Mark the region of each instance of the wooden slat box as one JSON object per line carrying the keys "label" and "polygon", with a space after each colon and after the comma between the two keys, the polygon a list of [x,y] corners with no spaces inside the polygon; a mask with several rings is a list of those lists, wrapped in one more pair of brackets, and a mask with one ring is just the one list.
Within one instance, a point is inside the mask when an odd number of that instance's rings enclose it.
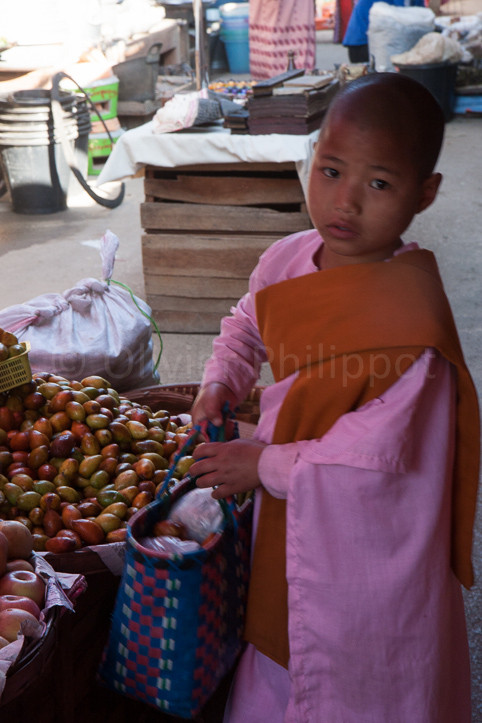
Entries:
{"label": "wooden slat box", "polygon": [[142,246],[143,266],[147,299],[161,332],[218,333],[221,319],[248,289],[248,278],[262,252],[277,239],[312,226],[307,211],[303,192],[294,163],[239,163],[233,164],[202,165],[167,168],[147,166],[145,170],[145,202],[141,204]]}

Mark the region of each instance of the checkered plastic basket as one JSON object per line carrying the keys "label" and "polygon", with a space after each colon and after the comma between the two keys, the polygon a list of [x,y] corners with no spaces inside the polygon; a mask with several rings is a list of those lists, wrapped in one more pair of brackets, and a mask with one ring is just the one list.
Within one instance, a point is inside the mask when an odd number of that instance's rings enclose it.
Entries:
{"label": "checkered plastic basket", "polygon": [[242,648],[245,606],[249,573],[252,503],[250,498],[240,507],[230,505],[230,513],[225,516],[224,528],[202,549],[175,559],[142,546],[138,541],[151,529],[155,521],[167,517],[171,505],[193,487],[194,483],[188,479],[175,487],[173,491],[141,509],[129,524],[126,545],[126,560],[113,614],[109,639],[100,668],[100,678],[108,687],[151,705],[164,712],[185,718],[195,717],[215,691],[220,682],[233,666]]}

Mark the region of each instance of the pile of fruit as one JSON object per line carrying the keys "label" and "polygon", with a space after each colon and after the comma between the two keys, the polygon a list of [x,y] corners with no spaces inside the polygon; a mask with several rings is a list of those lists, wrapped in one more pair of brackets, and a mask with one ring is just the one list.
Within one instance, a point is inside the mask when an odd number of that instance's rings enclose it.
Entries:
{"label": "pile of fruit", "polygon": [[32,561],[33,541],[32,535],[26,526],[17,521],[0,521],[0,649],[17,639],[21,626],[28,624],[30,631],[40,628],[39,618],[45,602],[46,585],[41,576],[35,572],[35,568]]}
{"label": "pile of fruit", "polygon": [[[183,426],[165,410],[152,411],[149,406],[139,404],[119,395],[102,376],[90,376],[80,381],[70,381],[60,376],[48,373],[35,373],[32,381],[0,394],[0,520],[18,520],[32,532],[33,550],[57,553],[74,551],[84,546],[125,540],[127,522],[136,511],[153,500],[164,480],[177,452],[189,436],[189,425]],[[173,477],[174,481],[183,478],[193,461],[192,456],[186,455],[177,463]]]}
{"label": "pile of fruit", "polygon": [[13,334],[4,330],[0,329],[0,361],[4,361],[8,359],[19,355],[25,352],[25,347],[19,343],[17,337]]}
{"label": "pile of fruit", "polygon": [[252,88],[255,83],[252,81],[238,81],[230,80],[228,81],[216,81],[209,84],[209,89],[221,94],[238,103],[244,104],[250,95],[252,95]]}

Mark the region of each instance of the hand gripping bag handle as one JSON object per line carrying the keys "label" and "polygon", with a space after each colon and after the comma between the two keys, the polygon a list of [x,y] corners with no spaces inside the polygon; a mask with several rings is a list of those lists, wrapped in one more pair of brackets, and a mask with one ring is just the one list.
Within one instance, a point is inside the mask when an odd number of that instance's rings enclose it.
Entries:
{"label": "hand gripping bag handle", "polygon": [[[119,193],[114,197],[108,197],[97,194],[84,178],[82,174],[75,164],[74,156],[72,148],[67,138],[64,127],[60,99],[60,81],[65,78],[74,83],[77,87],[85,96],[93,111],[97,113],[97,109],[86,91],[70,76],[63,71],[56,74],[52,79],[51,102],[52,114],[55,130],[60,138],[62,150],[65,156],[67,162],[74,175],[81,185],[91,198],[101,205],[112,209],[117,207],[122,203],[125,193],[125,184],[121,182]],[[100,115],[100,119],[109,138],[113,145],[113,140],[109,130],[104,120]]]}
{"label": "hand gripping bag handle", "polygon": [[[211,442],[220,441],[226,441],[226,423],[228,419],[233,419],[234,415],[229,408],[227,401],[222,410],[223,416],[223,421],[222,425],[218,427],[208,421],[200,425],[195,425],[189,433],[188,439],[184,443],[175,455],[163,483],[156,496],[159,499],[165,495],[169,495],[169,485],[172,479],[178,462],[183,457],[191,451],[196,440],[202,432]],[[237,506],[236,501],[233,496],[222,498],[218,500],[226,520],[236,528],[237,526]],[[232,438],[237,438],[239,435],[237,424],[234,422]],[[189,473],[185,476],[190,477]]]}

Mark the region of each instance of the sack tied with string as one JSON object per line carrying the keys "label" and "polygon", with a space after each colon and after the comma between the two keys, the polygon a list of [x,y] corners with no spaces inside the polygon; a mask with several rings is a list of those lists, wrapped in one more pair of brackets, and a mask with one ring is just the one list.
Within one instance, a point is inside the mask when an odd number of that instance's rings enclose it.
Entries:
{"label": "sack tied with string", "polygon": [[112,280],[112,275],[119,239],[108,230],[101,239],[102,281],[94,278],[86,278],[80,281],[72,288],[62,293],[45,293],[21,304],[11,306],[0,311],[0,326],[16,335],[19,341],[30,341],[29,361],[33,372],[48,372],[62,376],[70,380],[80,380],[91,375],[98,375],[108,380],[118,392],[159,383],[159,376],[154,365],[152,336],[151,309],[145,302],[135,296],[125,287]]}

